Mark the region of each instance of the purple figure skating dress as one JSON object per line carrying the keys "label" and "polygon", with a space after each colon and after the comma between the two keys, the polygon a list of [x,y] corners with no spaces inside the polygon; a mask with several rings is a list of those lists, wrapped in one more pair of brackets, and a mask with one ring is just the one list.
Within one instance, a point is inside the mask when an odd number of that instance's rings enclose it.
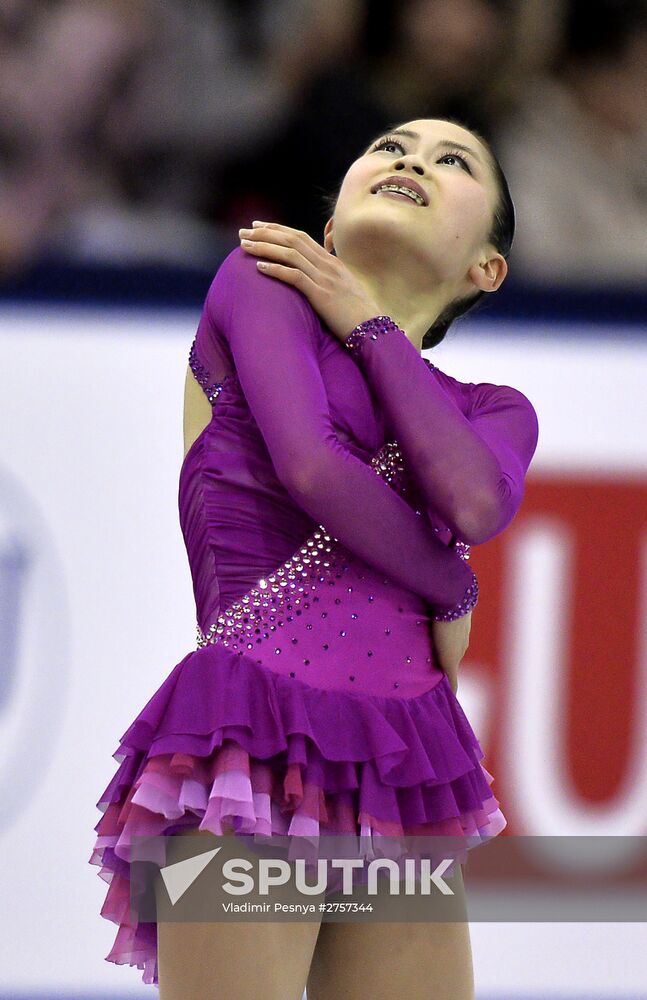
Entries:
{"label": "purple figure skating dress", "polygon": [[132,921],[129,909],[130,837],[175,833],[184,828],[247,834],[467,835],[490,839],[506,826],[479,743],[432,650],[429,621],[438,614],[463,613],[475,579],[468,561],[469,547],[500,534],[518,510],[538,435],[537,415],[528,399],[514,387],[460,382],[428,362],[393,323],[353,350],[337,340],[298,290],[257,270],[255,258],[236,247],[222,263],[209,290],[189,357],[192,370],[213,405],[212,419],[190,447],[179,473],[179,515],[191,570],[197,617],[198,646],[176,665],[121,738],[114,756],[120,766],[97,804],[102,814],[90,862],[109,885],[101,915],[120,925],[107,961],[138,967],[145,983],[158,984],[155,923]]}

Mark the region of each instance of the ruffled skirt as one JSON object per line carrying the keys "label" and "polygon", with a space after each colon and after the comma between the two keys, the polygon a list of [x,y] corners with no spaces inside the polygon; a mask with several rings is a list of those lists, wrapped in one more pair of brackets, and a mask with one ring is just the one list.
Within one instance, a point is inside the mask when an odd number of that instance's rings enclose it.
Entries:
{"label": "ruffled skirt", "polygon": [[103,814],[95,828],[97,836],[89,862],[109,886],[101,914],[119,927],[106,961],[138,967],[144,983],[158,985],[156,922],[137,921],[131,914],[130,877],[132,838],[170,834],[186,828],[247,835],[317,838],[329,834],[352,834],[361,838],[434,836],[465,837],[472,846],[491,839],[507,825],[490,787],[494,779],[482,765],[483,751],[445,675],[420,697],[404,699],[316,688],[273,671],[249,658],[214,643],[190,653],[177,665],[124,734],[114,755],[120,766],[96,806]]}

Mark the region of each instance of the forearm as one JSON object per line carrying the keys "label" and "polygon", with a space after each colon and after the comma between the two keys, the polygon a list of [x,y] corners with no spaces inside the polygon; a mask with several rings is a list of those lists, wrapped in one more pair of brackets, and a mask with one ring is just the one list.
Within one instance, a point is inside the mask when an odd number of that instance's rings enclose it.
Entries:
{"label": "forearm", "polygon": [[429,369],[425,361],[403,332],[392,321],[362,324],[365,336],[350,338],[345,342],[382,406],[388,422],[405,456],[421,492],[429,505],[433,505],[444,522],[460,539],[469,540],[488,528],[495,513],[502,475],[498,461]]}
{"label": "forearm", "polygon": [[[455,610],[470,594],[476,583],[473,571],[458,554],[439,540],[426,519],[417,514],[395,490],[387,488],[375,471],[351,455],[340,445],[332,444],[312,463],[310,476],[287,482],[290,493],[303,509],[351,551],[398,583],[422,596],[438,615]],[[331,489],[330,483],[340,483],[339,488]]]}

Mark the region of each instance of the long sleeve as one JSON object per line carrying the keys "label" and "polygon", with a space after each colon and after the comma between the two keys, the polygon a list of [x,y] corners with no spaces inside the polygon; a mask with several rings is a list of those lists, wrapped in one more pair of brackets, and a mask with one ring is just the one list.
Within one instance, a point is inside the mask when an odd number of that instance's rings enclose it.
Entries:
{"label": "long sleeve", "polygon": [[368,465],[352,454],[335,433],[316,351],[317,317],[302,293],[279,280],[260,273],[253,258],[237,247],[222,263],[209,290],[203,315],[228,344],[247,403],[264,439],[277,476],[296,503],[352,552],[403,586],[421,595],[438,614],[461,608],[475,581],[474,573],[458,554],[437,539],[426,519],[420,516]]}
{"label": "long sleeve", "polygon": [[500,533],[513,519],[523,499],[524,479],[537,445],[538,423],[535,411],[529,400],[515,388],[487,383],[469,384],[470,398],[465,415],[441,381],[400,328],[388,317],[376,317],[361,324],[356,335],[345,342],[358,362],[371,389],[379,400],[420,490],[428,505],[434,509],[457,537],[468,544],[479,544]]}

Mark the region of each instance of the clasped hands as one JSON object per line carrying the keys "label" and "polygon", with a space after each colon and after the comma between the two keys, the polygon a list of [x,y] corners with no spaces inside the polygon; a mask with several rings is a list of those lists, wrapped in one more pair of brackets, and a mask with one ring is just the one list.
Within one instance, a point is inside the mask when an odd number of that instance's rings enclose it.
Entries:
{"label": "clasped hands", "polygon": [[382,314],[380,308],[360,282],[343,262],[320,245],[306,233],[280,224],[254,221],[251,229],[240,229],[241,248],[259,258],[257,265],[261,273],[280,280],[298,289],[307,299],[328,328],[342,343],[359,323]]}

